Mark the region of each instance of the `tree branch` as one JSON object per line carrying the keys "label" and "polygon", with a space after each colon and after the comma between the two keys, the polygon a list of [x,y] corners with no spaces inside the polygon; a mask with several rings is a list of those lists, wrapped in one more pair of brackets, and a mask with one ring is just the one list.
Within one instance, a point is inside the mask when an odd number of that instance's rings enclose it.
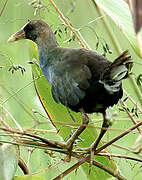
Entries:
{"label": "tree branch", "polygon": [[[139,122],[139,123],[133,126],[122,133],[118,136],[113,139],[96,150],[94,151],[94,155],[95,155],[97,154],[110,145],[121,138],[129,133],[133,130],[142,125],[142,122]],[[78,168],[79,166],[88,161],[90,161],[90,155],[89,155],[85,157],[84,157],[81,159],[75,164],[64,172],[55,178],[55,180],[59,180],[58,179],[65,176],[72,171]],[[124,178],[122,176],[118,178],[117,176],[117,178],[121,180],[122,180],[126,179]]]}
{"label": "tree branch", "polygon": [[[99,168],[110,174],[115,177],[119,180],[126,180],[126,178],[125,178],[118,173],[120,172],[117,172],[107,167],[103,164],[95,160],[93,160],[93,165],[94,165]],[[75,164],[71,167],[69,168],[65,171],[55,178],[52,180],[59,180],[67,175],[71,172],[76,169],[82,164],[87,161],[86,160],[86,158],[89,163],[89,159],[87,158],[88,156],[85,158],[83,158],[80,160]]]}
{"label": "tree branch", "polygon": [[8,0],[6,0],[2,9],[0,13],[0,17],[1,16],[7,4]]}

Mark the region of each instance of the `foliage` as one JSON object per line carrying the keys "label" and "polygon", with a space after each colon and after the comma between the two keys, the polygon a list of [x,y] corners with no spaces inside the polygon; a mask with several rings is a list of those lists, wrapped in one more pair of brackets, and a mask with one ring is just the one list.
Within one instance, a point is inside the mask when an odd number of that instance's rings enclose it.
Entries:
{"label": "foliage", "polygon": [[[1,26],[0,33],[4,35],[0,37],[1,42],[0,53],[0,71],[1,75],[0,88],[0,143],[7,143],[13,144],[12,157],[15,157],[13,162],[9,162],[13,168],[19,158],[19,166],[23,170],[22,172],[19,167],[15,173],[15,167],[11,175],[19,176],[13,179],[17,179],[28,178],[22,173],[28,174],[30,169],[33,177],[39,179],[52,179],[65,172],[65,179],[82,179],[108,179],[115,175],[119,179],[133,179],[137,180],[142,178],[141,167],[141,130],[140,128],[142,115],[141,101],[142,103],[141,59],[138,57],[139,51],[132,24],[128,6],[126,2],[122,1],[109,0],[101,1],[87,0],[70,0],[58,1],[46,0],[10,1],[2,0],[0,11],[0,22]],[[99,114],[93,114],[89,116],[90,120],[89,126],[76,142],[73,155],[70,162],[65,162],[64,160],[67,154],[67,150],[59,148],[69,137],[76,129],[81,122],[81,114],[69,111],[61,105],[55,103],[52,98],[50,92],[50,87],[39,68],[37,50],[35,46],[30,42],[23,41],[12,44],[7,44],[7,40],[10,35],[15,32],[26,23],[28,19],[38,19],[43,18],[52,28],[55,33],[60,45],[64,47],[83,47],[95,50],[112,60],[116,58],[122,50],[129,49],[131,55],[134,62],[134,67],[129,79],[124,81],[124,96],[122,100],[119,104],[110,109],[112,126],[108,131],[103,140],[108,150],[96,152],[93,165],[91,172],[87,162],[80,166],[77,166],[78,161],[84,157],[88,157],[88,153],[83,155],[78,149],[78,147],[88,147],[97,136],[101,126],[102,118]],[[20,159],[19,153],[15,156],[17,149],[15,145],[19,145]],[[119,134],[124,137],[115,142],[115,137],[119,138]],[[72,171],[74,167],[79,167],[76,171]],[[128,129],[133,126],[134,131]],[[68,174],[69,170],[71,167],[71,173]],[[52,146],[55,142],[57,146]],[[103,147],[101,142],[99,147]],[[116,18],[118,23],[116,24]],[[132,47],[134,47],[135,53]]]}

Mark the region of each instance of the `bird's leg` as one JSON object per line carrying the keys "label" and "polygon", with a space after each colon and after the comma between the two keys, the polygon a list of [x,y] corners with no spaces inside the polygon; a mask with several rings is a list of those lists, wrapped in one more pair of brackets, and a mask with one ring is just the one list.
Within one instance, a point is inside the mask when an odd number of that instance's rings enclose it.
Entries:
{"label": "bird's leg", "polygon": [[88,116],[87,115],[84,111],[82,107],[80,110],[80,111],[82,114],[82,123],[78,128],[68,140],[66,143],[66,148],[71,151],[72,147],[72,146],[74,142],[78,137],[86,128],[88,124],[89,120]]}
{"label": "bird's leg", "polygon": [[101,130],[99,135],[95,141],[95,142],[92,143],[90,147],[90,149],[91,149],[95,150],[97,147],[100,141],[106,132],[108,127],[109,127],[109,125],[108,121],[106,117],[106,112],[104,112],[103,115],[103,122]]}
{"label": "bird's leg", "polygon": [[107,111],[103,112],[103,122],[101,130],[96,140],[91,144],[90,149],[91,156],[90,165],[92,165],[94,153],[94,149],[95,151],[100,141],[106,132],[108,127],[109,127],[110,123],[109,123],[107,118],[106,117],[106,112]]}
{"label": "bird's leg", "polygon": [[80,110],[80,111],[82,114],[82,123],[78,128],[72,135],[68,140],[66,143],[65,148],[68,149],[69,154],[65,157],[65,161],[70,161],[71,155],[73,144],[78,137],[86,128],[89,122],[89,119],[87,115],[84,111],[82,107]]}

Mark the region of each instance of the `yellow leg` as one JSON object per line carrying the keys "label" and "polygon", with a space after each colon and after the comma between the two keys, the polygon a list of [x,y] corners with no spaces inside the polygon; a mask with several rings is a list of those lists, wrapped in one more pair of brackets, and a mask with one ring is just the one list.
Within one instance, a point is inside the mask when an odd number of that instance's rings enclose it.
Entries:
{"label": "yellow leg", "polygon": [[91,158],[90,162],[90,166],[92,166],[94,153],[94,149],[95,151],[97,147],[102,138],[106,132],[108,127],[109,127],[109,124],[107,119],[106,118],[106,112],[104,112],[103,115],[103,122],[101,130],[99,135],[95,141],[91,144],[90,148]]}
{"label": "yellow leg", "polygon": [[81,107],[80,111],[82,114],[82,123],[78,128],[68,140],[66,143],[66,148],[70,150],[71,148],[72,150],[72,146],[74,142],[78,137],[86,128],[89,122],[89,119],[87,115]]}

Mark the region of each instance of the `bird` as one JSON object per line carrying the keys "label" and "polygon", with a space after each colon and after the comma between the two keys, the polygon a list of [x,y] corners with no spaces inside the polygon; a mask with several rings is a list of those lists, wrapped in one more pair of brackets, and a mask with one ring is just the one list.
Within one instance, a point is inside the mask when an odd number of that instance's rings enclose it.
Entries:
{"label": "bird", "polygon": [[122,80],[128,77],[132,64],[131,56],[129,54],[128,50],[125,51],[118,57],[112,62],[105,57],[98,53],[94,51],[83,48],[68,48],[60,47],[57,41],[54,33],[46,22],[40,19],[36,20],[31,20],[26,23],[21,29],[10,37],[8,41],[11,42],[23,39],[28,39],[36,43],[38,48],[39,59],[39,63],[42,71],[47,80],[51,86],[52,95],[54,100],[58,103],[62,104],[66,107],[76,112],[82,112],[82,123],[66,144],[68,149],[71,149],[75,140],[84,130],[88,124],[89,120],[86,114],[90,114],[95,112],[103,114],[103,122],[101,131],[96,140],[90,145],[91,149],[96,149],[101,139],[107,130],[102,129],[109,126],[107,122],[106,113],[107,108],[112,106],[117,103],[122,98],[123,94],[122,84]]}

